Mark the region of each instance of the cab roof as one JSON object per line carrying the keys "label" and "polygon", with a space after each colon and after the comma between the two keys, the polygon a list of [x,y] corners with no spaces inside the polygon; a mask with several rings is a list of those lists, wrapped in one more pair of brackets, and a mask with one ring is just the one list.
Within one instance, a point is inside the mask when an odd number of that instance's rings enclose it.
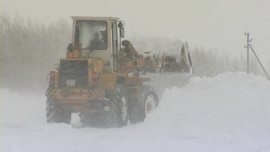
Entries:
{"label": "cab roof", "polygon": [[74,21],[81,20],[96,20],[94,21],[101,20],[101,21],[108,20],[119,20],[119,18],[117,17],[98,17],[84,16],[73,16],[71,17]]}

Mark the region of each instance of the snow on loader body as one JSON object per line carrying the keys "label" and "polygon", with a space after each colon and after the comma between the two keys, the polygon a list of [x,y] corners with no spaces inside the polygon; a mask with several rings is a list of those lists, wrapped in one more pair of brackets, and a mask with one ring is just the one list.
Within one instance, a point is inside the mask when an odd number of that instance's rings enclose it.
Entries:
{"label": "snow on loader body", "polygon": [[151,80],[147,78],[142,78],[138,75],[144,72],[146,64],[144,57],[138,54],[130,42],[126,40],[120,41],[124,36],[124,22],[114,17],[72,17],[73,21],[73,27],[72,42],[68,45],[65,58],[60,59],[59,67],[54,71],[50,71],[50,76],[49,87],[46,92],[47,100],[47,123],[70,123],[72,113],[79,113],[83,126],[106,127],[119,127],[127,125],[129,121],[132,123],[142,122],[148,114],[155,109],[158,104],[158,98],[153,88],[143,85],[144,81]]}

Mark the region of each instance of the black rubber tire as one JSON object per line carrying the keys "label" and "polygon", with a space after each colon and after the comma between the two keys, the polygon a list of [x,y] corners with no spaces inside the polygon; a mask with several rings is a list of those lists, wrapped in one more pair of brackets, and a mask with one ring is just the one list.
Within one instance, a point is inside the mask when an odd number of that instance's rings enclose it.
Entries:
{"label": "black rubber tire", "polygon": [[134,100],[137,100],[132,102],[136,102],[136,104],[130,107],[132,107],[129,112],[130,114],[130,119],[131,123],[134,123],[143,122],[145,118],[146,118],[149,113],[147,113],[146,109],[148,104],[147,100],[150,96],[152,98],[155,105],[151,107],[151,113],[154,109],[155,110],[159,103],[158,96],[153,88],[149,86],[144,86],[143,84],[141,91],[141,92],[138,98]]}
{"label": "black rubber tire", "polygon": [[[117,84],[113,90],[106,90],[106,98],[110,100],[106,101],[92,101],[93,104],[92,107],[96,107],[96,112],[91,114],[85,113],[80,113],[81,121],[83,125],[83,126],[87,126],[101,128],[102,128],[122,127],[127,125],[129,121],[128,108],[128,101],[126,95],[126,90],[124,86],[119,84]],[[109,107],[108,111],[105,110],[105,106]]]}
{"label": "black rubber tire", "polygon": [[65,123],[70,124],[71,116],[69,113],[67,113],[64,111],[53,102],[51,101],[47,101],[46,104],[46,113],[47,123]]}
{"label": "black rubber tire", "polygon": [[122,127],[127,125],[129,121],[128,104],[128,99],[126,95],[126,90],[124,86],[119,84],[116,85],[116,86],[113,94],[111,98],[110,96],[110,99],[114,104],[115,105],[114,108],[116,112],[118,118],[119,126]]}

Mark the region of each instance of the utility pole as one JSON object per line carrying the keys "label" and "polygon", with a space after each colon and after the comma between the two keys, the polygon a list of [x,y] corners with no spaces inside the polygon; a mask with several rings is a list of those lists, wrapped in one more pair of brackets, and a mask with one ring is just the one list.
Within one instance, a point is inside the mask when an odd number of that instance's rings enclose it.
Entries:
{"label": "utility pole", "polygon": [[249,73],[249,52],[250,44],[248,44],[252,41],[249,39],[249,33],[247,32],[245,32],[245,34],[247,37],[247,43],[245,47],[247,48],[247,73]]}
{"label": "utility pole", "polygon": [[245,34],[247,37],[247,45],[244,47],[247,48],[247,73],[249,73],[249,49],[251,48],[252,51],[257,60],[266,76],[270,82],[270,77],[264,67],[256,53],[254,49],[250,43],[251,41],[252,43],[252,39],[249,39],[249,33],[247,32],[245,32]]}

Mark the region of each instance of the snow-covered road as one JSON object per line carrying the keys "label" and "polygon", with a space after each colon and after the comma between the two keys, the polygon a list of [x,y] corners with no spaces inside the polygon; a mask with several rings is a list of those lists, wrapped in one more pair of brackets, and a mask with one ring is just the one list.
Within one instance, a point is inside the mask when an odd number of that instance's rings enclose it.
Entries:
{"label": "snow-covered road", "polygon": [[162,152],[166,151],[203,152],[270,152],[270,82],[263,78],[258,76],[248,75],[244,73],[225,73],[213,78],[206,78],[194,77],[183,87],[180,76],[176,74],[149,75],[152,79],[151,83],[157,90],[160,95],[160,104],[156,111],[147,118],[144,123],[135,124],[122,128],[101,129],[91,128],[85,128],[77,129],[65,124],[53,124],[47,125],[45,121],[45,96],[23,96],[12,94],[7,90],[1,89],[1,141],[1,150],[4,152],[104,152],[120,151],[127,152],[149,151]]}

